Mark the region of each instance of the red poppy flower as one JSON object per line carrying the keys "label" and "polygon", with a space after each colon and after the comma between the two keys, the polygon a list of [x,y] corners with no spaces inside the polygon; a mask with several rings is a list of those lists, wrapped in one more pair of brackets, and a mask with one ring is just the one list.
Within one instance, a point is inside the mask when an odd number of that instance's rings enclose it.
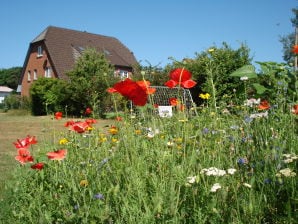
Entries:
{"label": "red poppy flower", "polygon": [[293,114],[298,115],[298,104],[297,104],[293,106],[292,110],[291,110]]}
{"label": "red poppy flower", "polygon": [[50,152],[46,154],[50,160],[62,160],[66,157],[67,153],[67,150],[65,149],[61,149],[53,152]]}
{"label": "red poppy flower", "polygon": [[259,105],[258,108],[260,110],[266,110],[270,108],[270,105],[267,100],[262,100]]}
{"label": "red poppy flower", "polygon": [[40,162],[38,163],[37,163],[31,166],[32,169],[42,170],[44,166],[44,163]]}
{"label": "red poppy flower", "polygon": [[171,106],[177,106],[178,104],[178,99],[173,97],[169,99],[169,102]]}
{"label": "red poppy flower", "polygon": [[68,127],[74,124],[76,122],[72,120],[71,121],[67,121],[64,125],[66,127]]}
{"label": "red poppy flower", "polygon": [[127,98],[132,101],[134,105],[139,106],[144,106],[147,102],[147,95],[146,91],[135,82],[128,78],[123,81],[121,81],[117,83],[112,87],[123,96]]}
{"label": "red poppy flower", "polygon": [[22,139],[21,140],[17,139],[17,142],[12,143],[14,144],[16,148],[20,149],[21,148],[26,148],[31,144],[35,144],[37,143],[37,139],[36,141],[35,136],[32,136],[32,138],[29,134],[26,138]]}
{"label": "red poppy flower", "polygon": [[63,114],[61,113],[63,112],[56,112],[55,115],[55,119],[59,120],[62,119]]}
{"label": "red poppy flower", "polygon": [[80,122],[76,122],[70,126],[70,130],[75,131],[78,133],[84,133],[90,125],[85,121],[86,122],[78,121]]}
{"label": "red poppy flower", "polygon": [[117,115],[115,119],[117,120],[115,121],[122,121],[124,119],[122,117],[118,116]]}
{"label": "red poppy flower", "polygon": [[111,87],[107,89],[108,94],[109,93],[114,93],[118,91],[112,87]]}
{"label": "red poppy flower", "polygon": [[154,109],[155,108],[158,108],[160,106],[157,104],[153,104]]}
{"label": "red poppy flower", "polygon": [[136,81],[136,82],[148,95],[151,94],[155,93],[156,92],[156,88],[154,88],[150,87],[150,82],[148,81],[143,80],[141,81]]}
{"label": "red poppy flower", "polygon": [[298,54],[298,45],[294,45],[292,48],[292,52],[295,54]]}
{"label": "red poppy flower", "polygon": [[172,88],[178,85],[184,88],[191,88],[195,86],[196,84],[196,82],[192,80],[191,79],[192,75],[191,72],[183,68],[179,68],[172,70],[170,73],[170,80],[165,83],[166,86],[170,88]]}
{"label": "red poppy flower", "polygon": [[87,107],[85,111],[86,116],[87,115],[90,115],[92,112],[91,108]]}
{"label": "red poppy flower", "polygon": [[96,119],[90,118],[88,119],[85,120],[85,121],[88,125],[97,123]]}
{"label": "red poppy flower", "polygon": [[24,164],[28,162],[33,162],[34,159],[33,158],[30,154],[30,151],[24,148],[20,148],[19,150],[18,148],[18,155],[14,158],[22,164]]}

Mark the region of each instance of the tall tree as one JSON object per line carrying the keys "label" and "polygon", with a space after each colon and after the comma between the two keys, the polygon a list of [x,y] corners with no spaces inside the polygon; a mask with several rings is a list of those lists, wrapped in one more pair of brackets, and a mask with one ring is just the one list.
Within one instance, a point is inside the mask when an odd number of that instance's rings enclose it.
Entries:
{"label": "tall tree", "polygon": [[13,89],[16,90],[18,85],[18,81],[19,81],[22,68],[23,67],[11,67],[13,68],[4,69],[0,69],[0,85],[3,86],[8,86],[8,87]]}
{"label": "tall tree", "polygon": [[70,80],[69,85],[69,89],[71,93],[71,97],[69,101],[69,113],[80,115],[88,107],[92,107],[94,112],[101,115],[104,109],[104,103],[108,95],[106,90],[113,82],[114,76],[113,75],[114,69],[105,57],[105,55],[95,50],[96,49],[88,48],[90,49],[85,49],[82,55],[78,60],[75,65],[73,70],[67,73]]}
{"label": "tall tree", "polygon": [[283,45],[283,59],[288,63],[293,63],[294,65],[295,56],[292,51],[292,48],[295,43],[298,44],[296,39],[296,35],[298,35],[298,9],[293,8],[292,11],[293,12],[295,16],[291,19],[291,22],[293,26],[293,32],[285,36],[280,37],[280,41]]}

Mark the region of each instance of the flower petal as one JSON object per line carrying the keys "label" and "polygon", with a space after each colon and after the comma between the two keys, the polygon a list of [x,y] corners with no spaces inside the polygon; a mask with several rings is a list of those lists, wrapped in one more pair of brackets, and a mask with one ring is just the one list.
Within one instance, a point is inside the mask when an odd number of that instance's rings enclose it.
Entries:
{"label": "flower petal", "polygon": [[190,88],[194,87],[197,83],[194,81],[190,79],[188,80],[187,80],[181,83],[181,86],[184,88]]}
{"label": "flower petal", "polygon": [[172,80],[167,81],[164,85],[170,88],[176,87],[175,86],[179,83],[175,81],[171,79]]}

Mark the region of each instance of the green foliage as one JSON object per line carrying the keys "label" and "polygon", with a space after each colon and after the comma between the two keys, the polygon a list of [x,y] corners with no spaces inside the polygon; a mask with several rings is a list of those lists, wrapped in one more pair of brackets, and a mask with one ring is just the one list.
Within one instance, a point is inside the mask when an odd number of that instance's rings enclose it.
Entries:
{"label": "green foliage", "polygon": [[21,73],[22,69],[22,67],[11,67],[13,68],[5,69],[0,69],[0,86],[8,86],[8,87],[13,89],[16,90],[17,88]]}
{"label": "green foliage", "polygon": [[239,77],[231,77],[230,74],[241,67],[245,65],[249,65],[251,61],[249,57],[249,50],[246,45],[241,45],[240,48],[235,50],[233,49],[224,42],[221,48],[214,47],[210,47],[206,52],[197,53],[195,59],[187,59],[181,62],[175,62],[174,65],[175,67],[179,66],[183,66],[193,73],[193,79],[197,81],[197,86],[192,89],[192,94],[195,102],[199,105],[203,103],[203,101],[197,97],[201,93],[207,93],[211,94],[213,105],[215,104],[215,101],[220,101],[224,103],[229,103],[229,102],[236,91],[238,96],[242,96],[244,92],[243,86],[239,85]]}
{"label": "green foliage", "polygon": [[148,62],[149,65],[147,66],[143,66],[139,64],[134,67],[133,72],[134,70],[133,79],[137,80],[141,80],[144,79],[148,81],[150,81],[151,86],[163,86],[165,82],[169,79],[168,71],[167,70],[160,67],[158,65],[154,66],[152,65]]}
{"label": "green foliage", "polygon": [[[10,185],[9,198],[6,202],[10,205],[5,214],[6,222],[11,223],[169,223],[241,223],[245,224],[256,223],[294,223],[297,218],[297,183],[295,175],[297,164],[297,118],[289,111],[283,114],[278,109],[270,112],[268,117],[257,118],[247,121],[244,117],[250,114],[246,111],[256,112],[257,108],[238,108],[239,115],[225,114],[210,114],[210,109],[206,108],[200,111],[199,115],[185,121],[184,113],[176,112],[173,117],[163,119],[146,114],[134,119],[124,116],[123,122],[115,122],[112,127],[91,130],[83,134],[68,131],[55,133],[54,143],[39,142],[30,149],[37,162],[45,162],[44,170],[32,170],[29,164],[16,167],[14,183]],[[68,149],[67,157],[61,161],[49,161],[44,154],[60,148]],[[59,138],[67,138],[63,146],[58,144]],[[212,190],[215,184],[221,186],[216,191]],[[206,170],[213,170],[208,175]],[[228,169],[234,169],[234,174]]]}
{"label": "green foliage", "polygon": [[[251,86],[250,92],[247,92],[248,97],[253,97],[258,98],[269,99],[273,103],[277,103],[283,100],[287,99],[288,102],[294,102],[297,100],[298,86],[298,82],[296,77],[296,73],[293,68],[284,63],[266,62],[257,62],[260,66],[260,70],[258,74],[253,74],[254,80],[249,75],[249,79],[246,84]],[[246,65],[230,75],[239,74],[245,76],[249,73],[243,74],[237,72],[246,70]]]}
{"label": "green foliage", "polygon": [[86,107],[92,107],[95,114],[102,116],[105,111],[110,105],[112,101],[110,96],[105,90],[117,81],[113,74],[114,70],[103,54],[91,48],[85,50],[82,55],[77,61],[73,70],[67,73],[70,80],[69,83],[69,89],[71,96],[68,102],[68,109],[69,113],[77,115],[81,115]]}
{"label": "green foliage", "polygon": [[4,102],[4,106],[7,110],[14,109],[23,109],[30,110],[31,105],[30,104],[29,99],[27,97],[23,97],[17,94],[11,94],[6,97],[5,96]]}
{"label": "green foliage", "polygon": [[66,81],[58,79],[40,78],[35,81],[32,85],[30,89],[31,104],[32,104],[31,110],[33,115],[43,115],[52,113],[58,111],[65,111],[66,105],[67,107],[69,97],[71,93],[68,90],[67,85],[68,85]]}
{"label": "green foliage", "polygon": [[245,77],[249,79],[256,78],[258,77],[255,71],[255,67],[252,65],[245,65],[243,66],[232,73],[230,76],[235,77],[241,78],[245,78]]}

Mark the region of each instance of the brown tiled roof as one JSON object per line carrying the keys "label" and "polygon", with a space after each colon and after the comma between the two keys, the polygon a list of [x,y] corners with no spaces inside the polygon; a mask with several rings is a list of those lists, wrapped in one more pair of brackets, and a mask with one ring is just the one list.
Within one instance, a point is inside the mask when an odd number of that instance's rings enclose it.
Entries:
{"label": "brown tiled roof", "polygon": [[60,78],[64,78],[65,73],[73,68],[74,62],[84,49],[91,47],[96,49],[101,52],[105,53],[106,57],[110,62],[111,64],[119,66],[130,67],[137,63],[136,59],[131,51],[123,44],[117,39],[113,37],[106,36],[68,29],[51,26],[49,26],[39,35],[30,43],[34,44],[36,42],[43,41],[49,53],[49,56],[59,77]]}

